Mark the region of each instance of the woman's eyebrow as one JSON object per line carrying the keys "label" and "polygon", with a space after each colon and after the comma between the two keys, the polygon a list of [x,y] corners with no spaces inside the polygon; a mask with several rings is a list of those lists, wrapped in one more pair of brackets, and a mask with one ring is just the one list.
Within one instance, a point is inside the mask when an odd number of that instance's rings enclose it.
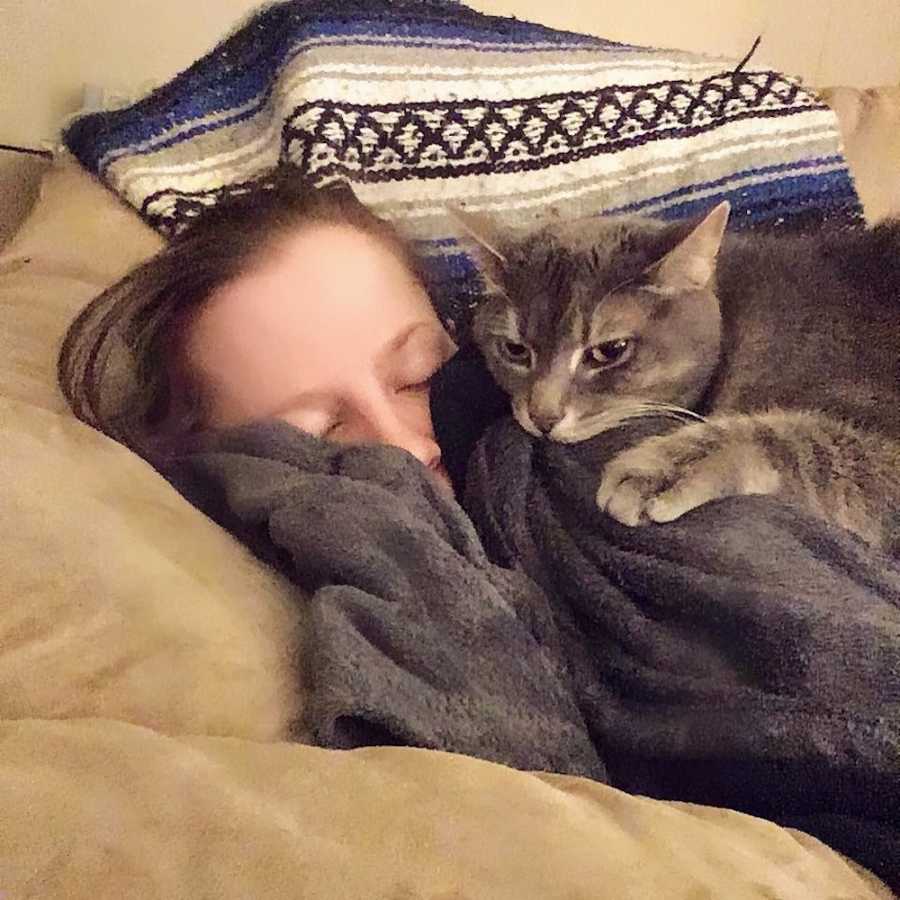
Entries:
{"label": "woman's eyebrow", "polygon": [[450,342],[449,337],[436,321],[428,320],[424,320],[413,323],[387,342],[377,354],[376,359],[376,364],[379,370],[385,370],[390,368],[394,356],[406,349],[411,343],[416,342],[429,349]]}
{"label": "woman's eyebrow", "polygon": [[423,320],[412,324],[403,330],[386,344],[378,354],[379,359],[383,360],[387,356],[402,349],[411,339],[415,334],[421,330],[426,329],[430,330],[436,334],[438,330],[433,322]]}

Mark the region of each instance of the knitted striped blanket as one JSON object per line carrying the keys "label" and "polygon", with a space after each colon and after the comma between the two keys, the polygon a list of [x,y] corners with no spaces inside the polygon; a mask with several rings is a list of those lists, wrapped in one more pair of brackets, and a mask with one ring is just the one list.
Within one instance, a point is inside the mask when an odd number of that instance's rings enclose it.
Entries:
{"label": "knitted striped blanket", "polygon": [[860,208],[840,146],[834,114],[795,79],[776,72],[743,69],[732,60],[627,45],[476,12],[451,0],[291,0],[263,8],[207,55],[154,93],[127,109],[86,115],[69,126],[63,141],[75,156],[163,233],[172,233],[219,199],[265,177],[280,163],[296,167],[298,177],[316,184],[344,178],[376,212],[396,222],[430,260],[435,298],[446,315],[463,315],[479,289],[474,271],[444,210],[449,203],[488,213],[513,229],[545,217],[636,212],[670,218],[688,216],[726,197],[733,205],[732,226],[802,227],[817,222],[860,223]]}

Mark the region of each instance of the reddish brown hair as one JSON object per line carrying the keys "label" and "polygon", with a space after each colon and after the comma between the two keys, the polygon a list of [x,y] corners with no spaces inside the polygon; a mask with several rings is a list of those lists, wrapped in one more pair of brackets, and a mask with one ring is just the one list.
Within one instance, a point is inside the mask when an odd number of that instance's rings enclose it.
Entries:
{"label": "reddish brown hair", "polygon": [[391,225],[377,217],[344,185],[310,189],[288,173],[279,173],[273,180],[207,210],[156,255],[93,300],[69,326],[58,360],[58,383],[75,416],[158,464],[179,446],[182,438],[202,424],[202,396],[178,361],[179,332],[190,315],[215,291],[251,268],[279,237],[311,224],[346,224],[379,238],[422,280],[419,262]]}

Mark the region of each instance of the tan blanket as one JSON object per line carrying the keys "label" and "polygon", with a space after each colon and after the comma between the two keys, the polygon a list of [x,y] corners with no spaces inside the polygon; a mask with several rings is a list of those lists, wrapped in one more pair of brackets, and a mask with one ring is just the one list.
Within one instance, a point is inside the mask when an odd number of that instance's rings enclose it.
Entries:
{"label": "tan blanket", "polygon": [[[519,772],[467,758],[395,747],[342,753],[285,742],[303,700],[295,672],[303,667],[301,599],[129,454],[67,416],[52,383],[54,348],[68,318],[87,298],[157,244],[139,222],[81,173],[65,168],[53,173],[29,225],[0,257],[0,896],[7,900],[290,898],[415,900],[602,898],[777,898],[867,900],[888,894],[814,839],[736,813],[642,799],[585,780]],[[108,547],[116,547],[117,567],[108,565]]]}
{"label": "tan blanket", "polygon": [[400,748],[339,752],[294,745],[199,737],[176,739],[118,721],[84,720],[63,722],[27,721],[0,724],[0,895],[15,900],[65,900],[307,898],[311,900],[521,898],[776,898],[803,900],[885,897],[838,857],[809,838],[736,813],[640,799],[582,779],[530,775],[464,757]]}

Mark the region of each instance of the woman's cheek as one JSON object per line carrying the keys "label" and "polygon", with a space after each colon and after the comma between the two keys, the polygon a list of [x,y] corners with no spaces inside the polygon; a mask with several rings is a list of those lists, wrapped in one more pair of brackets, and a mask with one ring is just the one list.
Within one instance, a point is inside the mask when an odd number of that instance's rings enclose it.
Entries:
{"label": "woman's cheek", "polygon": [[430,389],[426,386],[421,390],[409,392],[401,397],[398,402],[400,406],[400,415],[406,425],[421,435],[432,437],[434,430],[431,416]]}
{"label": "woman's cheek", "polygon": [[327,424],[316,417],[309,414],[288,411],[278,415],[277,419],[298,429],[310,435],[318,437],[322,435],[327,429]]}

